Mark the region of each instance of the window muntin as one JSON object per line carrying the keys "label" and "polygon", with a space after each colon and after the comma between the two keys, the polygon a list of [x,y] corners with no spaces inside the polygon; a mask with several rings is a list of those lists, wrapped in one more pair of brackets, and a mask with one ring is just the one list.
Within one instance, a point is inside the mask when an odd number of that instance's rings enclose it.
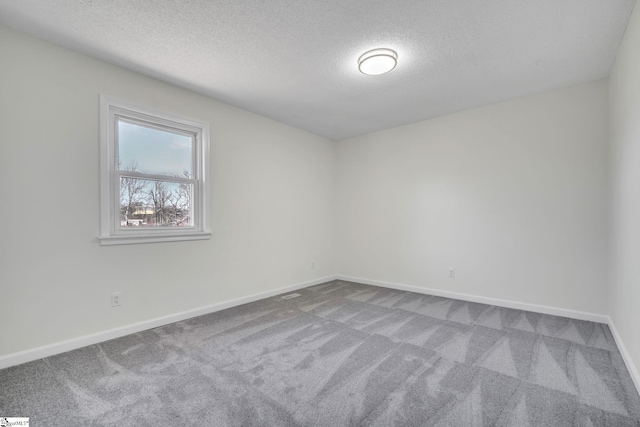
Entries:
{"label": "window muntin", "polygon": [[209,238],[206,197],[208,193],[208,125],[162,112],[155,111],[103,96],[101,96],[101,244],[120,244]]}

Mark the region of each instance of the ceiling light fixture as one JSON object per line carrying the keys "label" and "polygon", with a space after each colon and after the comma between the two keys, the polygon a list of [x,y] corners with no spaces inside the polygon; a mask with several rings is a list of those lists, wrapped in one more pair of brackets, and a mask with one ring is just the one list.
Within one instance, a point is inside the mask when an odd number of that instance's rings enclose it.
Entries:
{"label": "ceiling light fixture", "polygon": [[370,75],[380,75],[388,72],[394,69],[397,63],[398,56],[396,52],[390,49],[382,48],[374,49],[366,52],[359,57],[358,62],[359,69],[363,74]]}

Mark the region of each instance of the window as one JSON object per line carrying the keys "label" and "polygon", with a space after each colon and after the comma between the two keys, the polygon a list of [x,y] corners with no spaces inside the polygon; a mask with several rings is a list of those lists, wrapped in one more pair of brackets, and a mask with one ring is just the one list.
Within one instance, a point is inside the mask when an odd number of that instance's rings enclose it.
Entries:
{"label": "window", "polygon": [[207,124],[136,106],[101,95],[101,227],[100,242],[104,245],[206,239],[210,237],[207,206],[208,184],[209,131]]}

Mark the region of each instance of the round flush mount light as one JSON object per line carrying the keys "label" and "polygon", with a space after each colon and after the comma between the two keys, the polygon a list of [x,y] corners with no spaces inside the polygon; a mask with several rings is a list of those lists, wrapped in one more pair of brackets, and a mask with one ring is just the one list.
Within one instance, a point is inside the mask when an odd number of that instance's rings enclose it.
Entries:
{"label": "round flush mount light", "polygon": [[370,75],[380,75],[388,72],[395,68],[398,56],[396,52],[390,49],[382,48],[374,49],[366,52],[359,57],[358,62],[359,69],[363,74]]}

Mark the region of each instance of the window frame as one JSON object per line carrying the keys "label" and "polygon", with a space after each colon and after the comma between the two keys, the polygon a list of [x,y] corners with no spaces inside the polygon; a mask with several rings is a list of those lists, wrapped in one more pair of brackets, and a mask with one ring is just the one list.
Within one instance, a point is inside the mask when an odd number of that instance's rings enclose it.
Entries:
{"label": "window frame", "polygon": [[[209,161],[210,155],[209,124],[151,108],[145,107],[104,95],[100,95],[100,229],[99,240],[101,245],[113,245],[210,239],[211,235],[209,224]],[[178,133],[193,135],[192,170],[192,179],[126,171],[121,170],[118,164],[118,142],[117,123],[119,118],[130,123],[142,122],[150,127],[167,131],[174,130]],[[120,227],[120,180],[122,176],[143,179],[150,179],[168,182],[188,182],[193,184],[192,217],[192,225],[187,227],[157,227],[141,228],[137,227],[125,228]]]}

